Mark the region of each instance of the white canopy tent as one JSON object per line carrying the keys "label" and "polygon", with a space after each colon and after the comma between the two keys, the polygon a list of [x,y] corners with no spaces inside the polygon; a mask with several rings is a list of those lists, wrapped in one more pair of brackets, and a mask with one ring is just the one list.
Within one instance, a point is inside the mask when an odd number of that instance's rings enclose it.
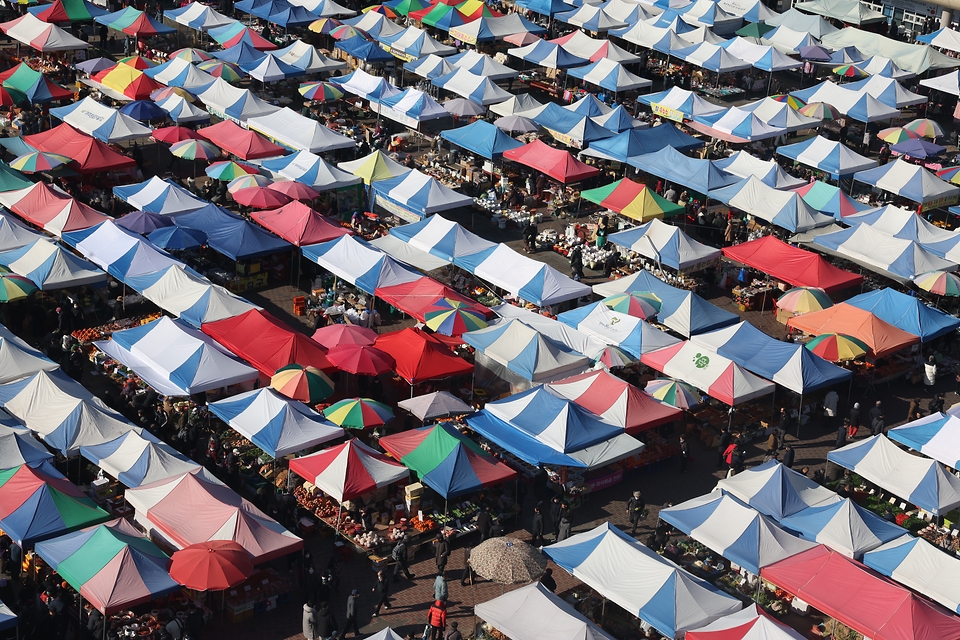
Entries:
{"label": "white canopy tent", "polygon": [[209,480],[220,483],[211,474],[197,464],[151,434],[145,431],[139,434],[131,431],[113,440],[101,444],[81,447],[81,454],[105,472],[129,487],[136,487],[193,472],[200,473]]}
{"label": "white canopy tent", "polygon": [[546,638],[553,640],[613,640],[609,635],[578,612],[568,603],[538,582],[534,583],[475,606],[475,615],[514,640],[542,640]]}
{"label": "white canopy tent", "polygon": [[97,347],[138,374],[150,386],[163,395],[186,396],[257,379],[259,372],[238,360],[204,334],[179,322],[165,317],[148,324],[114,333],[111,340],[95,342]]}
{"label": "white canopy tent", "polygon": [[820,485],[798,472],[784,466],[778,461],[770,461],[759,466],[751,468],[730,478],[720,480],[716,488],[732,495],[760,512],[778,521],[799,512],[808,507],[827,505],[841,501],[839,496],[834,492]]}
{"label": "white canopy tent", "polygon": [[729,173],[742,178],[756,177],[769,187],[780,190],[793,189],[805,185],[807,181],[793,176],[784,171],[776,161],[772,159],[764,161],[744,150],[740,150],[727,158],[720,160],[714,161],[715,166]]}
{"label": "white canopy tent", "polygon": [[48,359],[45,355],[22,340],[4,326],[0,324],[0,385],[32,375],[41,371],[52,371],[58,369],[59,365]]}
{"label": "white canopy tent", "polygon": [[339,149],[353,148],[357,144],[351,139],[337,133],[313,119],[301,115],[287,107],[267,116],[249,118],[246,123],[250,129],[261,133],[278,143],[298,151],[305,150],[314,153],[322,153]]}

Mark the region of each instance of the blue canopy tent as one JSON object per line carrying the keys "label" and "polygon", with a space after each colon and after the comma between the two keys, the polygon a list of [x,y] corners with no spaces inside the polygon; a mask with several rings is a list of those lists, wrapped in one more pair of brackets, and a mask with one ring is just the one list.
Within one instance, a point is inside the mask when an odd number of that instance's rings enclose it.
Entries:
{"label": "blue canopy tent", "polygon": [[614,132],[596,123],[594,118],[589,116],[574,114],[576,120],[572,124],[562,126],[557,124],[537,122],[551,133],[553,137],[572,147],[582,147],[599,140],[606,139],[613,136]]}
{"label": "blue canopy tent", "polygon": [[703,333],[740,322],[739,316],[716,306],[694,293],[673,287],[643,269],[627,277],[594,286],[594,292],[605,297],[619,293],[634,291],[650,291],[661,299],[661,309],[657,316],[659,322],[685,336]]}
{"label": "blue canopy tent", "polygon": [[207,238],[206,234],[199,230],[176,226],[159,228],[148,235],[148,240],[158,247],[167,250],[186,250],[199,248],[206,244]]}
{"label": "blue canopy tent", "polygon": [[877,161],[861,156],[839,142],[830,140],[821,136],[815,136],[802,142],[778,147],[777,153],[783,156],[828,173],[835,179],[848,176],[862,170],[877,166]]}
{"label": "blue canopy tent", "polygon": [[305,26],[317,20],[318,16],[301,6],[294,5],[284,0],[272,0],[270,3],[253,8],[249,13],[280,26],[286,29],[292,27]]}
{"label": "blue canopy tent", "polygon": [[731,495],[760,512],[778,521],[811,507],[836,503],[841,500],[836,493],[820,485],[798,472],[784,466],[778,461],[772,460],[755,467],[751,468],[730,478],[720,480],[717,488]]}
{"label": "blue canopy tent", "polygon": [[149,274],[173,265],[180,265],[181,263],[136,233],[132,232],[109,220],[98,225],[83,230],[66,233],[62,237],[64,242],[77,250],[112,276],[125,283],[132,277]]}
{"label": "blue canopy tent", "polygon": [[0,253],[0,264],[4,265],[13,273],[27,278],[36,284],[41,290],[46,291],[88,285],[105,285],[106,275],[93,264],[77,256],[64,248],[60,244],[45,238],[41,238],[28,245]]}
{"label": "blue canopy tent", "polygon": [[119,109],[119,112],[140,121],[147,121],[166,118],[167,113],[154,102],[149,100],[136,100],[126,104]]}
{"label": "blue canopy tent", "polygon": [[677,226],[665,223],[657,218],[645,224],[610,235],[609,241],[618,246],[630,249],[649,259],[656,261],[678,271],[689,272],[697,270],[718,262],[721,256],[720,250],[696,241]]}
{"label": "blue canopy tent", "polygon": [[517,5],[533,12],[550,17],[562,12],[569,11],[571,6],[562,0],[518,0]]}
{"label": "blue canopy tent", "polygon": [[854,176],[854,180],[873,186],[921,204],[926,208],[932,209],[957,203],[960,188],[939,178],[932,172],[920,166],[912,164],[898,158],[897,160],[875,168],[857,172]]}
{"label": "blue canopy tent", "polygon": [[960,421],[959,417],[938,412],[889,430],[887,434],[890,439],[955,469],[960,467]]}
{"label": "blue canopy tent", "polygon": [[177,226],[203,231],[207,237],[207,244],[216,251],[234,260],[245,260],[294,249],[292,245],[249,221],[214,204],[210,204],[204,208],[177,216],[174,221]]}
{"label": "blue canopy tent", "polygon": [[817,544],[802,540],[782,529],[772,520],[723,492],[713,492],[660,511],[658,515],[660,519],[687,534],[710,549],[754,574],[759,575],[762,568],[812,548]]}
{"label": "blue canopy tent", "polygon": [[656,152],[666,147],[671,147],[682,152],[698,149],[704,146],[704,142],[679,130],[673,124],[663,124],[647,129],[631,129],[623,132],[613,137],[591,143],[588,149],[582,151],[581,155],[597,157],[624,162],[633,157]]}
{"label": "blue canopy tent", "polygon": [[638,359],[645,353],[677,344],[680,340],[640,319],[609,309],[602,300],[592,304],[567,311],[558,315],[557,320],[605,343],[615,346]]}
{"label": "blue canopy tent", "polygon": [[612,111],[605,115],[594,118],[594,122],[615,133],[619,133],[631,130],[643,125],[637,119],[633,118],[630,114],[623,106],[618,104]]}
{"label": "blue canopy tent", "polygon": [[[18,617],[5,602],[0,601],[0,630],[6,630],[18,626]],[[44,9],[47,7],[39,7]]]}
{"label": "blue canopy tent", "polygon": [[833,504],[806,508],[795,514],[784,518],[781,523],[785,528],[796,531],[805,539],[812,542],[825,544],[832,549],[857,560],[867,551],[907,534],[903,528],[858,505],[847,498]]}
{"label": "blue canopy tent", "polygon": [[446,219],[436,213],[418,222],[391,228],[390,234],[420,249],[451,262],[463,257],[495,248],[495,244],[469,231],[459,224]]}
{"label": "blue canopy tent", "polygon": [[556,130],[565,130],[571,128],[577,124],[587,114],[579,114],[551,102],[546,105],[540,112],[533,116],[533,120],[536,124]]}
{"label": "blue canopy tent", "polygon": [[930,598],[956,613],[960,613],[960,558],[952,554],[945,554],[943,549],[922,538],[914,538],[908,535],[903,536],[863,555],[862,561],[866,566]]}
{"label": "blue canopy tent", "polygon": [[167,444],[145,431],[139,434],[131,431],[119,437],[101,444],[85,446],[81,446],[81,455],[95,465],[127,486],[133,488],[200,470],[200,466]]}
{"label": "blue canopy tent", "polygon": [[225,62],[230,62],[238,65],[253,64],[265,57],[265,53],[257,49],[252,44],[243,41],[231,47],[210,54],[214,57]]}
{"label": "blue canopy tent", "polygon": [[926,342],[956,330],[960,325],[960,319],[937,309],[930,307],[917,298],[888,288],[861,294],[845,302],[872,313],[882,320],[907,332],[920,337],[921,342]]}
{"label": "blue canopy tent", "polygon": [[848,381],[852,376],[852,372],[827,361],[798,344],[782,342],[769,336],[748,322],[741,322],[735,325],[691,337],[693,342],[707,346],[751,372],[781,385],[800,395]]}
{"label": "blue canopy tent", "polygon": [[877,435],[848,445],[828,453],[828,461],[847,469],[891,493],[935,515],[944,514],[960,505],[960,479],[947,472],[942,464],[933,460],[916,456],[902,450],[884,435]]}
{"label": "blue canopy tent", "polygon": [[271,388],[264,388],[248,392],[209,404],[211,412],[235,430],[273,457],[280,457],[306,449],[343,436],[343,430],[303,403],[286,398]]}
{"label": "blue canopy tent", "polygon": [[466,126],[455,129],[449,129],[441,131],[441,137],[465,149],[488,159],[501,158],[504,151],[523,146],[521,142],[511,137],[489,122],[479,120]]}
{"label": "blue canopy tent", "polygon": [[602,595],[653,627],[667,638],[679,638],[689,630],[701,627],[741,609],[743,603],[705,581],[695,577],[643,545],[627,533],[606,522],[593,529],[544,548],[543,552],[560,567]]}
{"label": "blue canopy tent", "polygon": [[589,60],[572,54],[560,45],[541,39],[527,46],[508,49],[509,54],[536,65],[554,69],[564,69],[588,64]]}
{"label": "blue canopy tent", "polygon": [[113,187],[114,196],[135,208],[150,213],[172,215],[200,209],[210,204],[196,196],[186,189],[168,179],[163,179],[155,176],[141,183]]}
{"label": "blue canopy tent", "polygon": [[665,147],[656,152],[628,158],[628,164],[650,174],[687,188],[702,194],[731,185],[742,179],[719,169],[711,161],[692,158],[684,155],[672,147]]}
{"label": "blue canopy tent", "polygon": [[373,294],[377,288],[410,282],[423,278],[422,274],[398,262],[362,239],[347,235],[330,241],[301,247],[303,256],[368,293]]}
{"label": "blue canopy tent", "polygon": [[393,178],[375,181],[371,184],[373,193],[378,200],[385,200],[421,217],[448,210],[472,205],[473,199],[445,186],[434,178],[417,171],[410,172]]}
{"label": "blue canopy tent", "polygon": [[381,48],[377,42],[368,40],[361,35],[358,34],[349,39],[337,42],[335,48],[340,49],[349,55],[368,63],[377,63],[395,61],[394,56]]}

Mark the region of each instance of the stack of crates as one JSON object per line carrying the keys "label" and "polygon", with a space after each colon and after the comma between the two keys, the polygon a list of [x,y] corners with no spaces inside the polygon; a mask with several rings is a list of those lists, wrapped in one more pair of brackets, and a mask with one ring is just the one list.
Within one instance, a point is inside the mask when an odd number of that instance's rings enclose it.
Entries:
{"label": "stack of crates", "polygon": [[305,296],[297,296],[293,298],[293,311],[294,315],[300,316],[304,316],[306,313],[306,301]]}

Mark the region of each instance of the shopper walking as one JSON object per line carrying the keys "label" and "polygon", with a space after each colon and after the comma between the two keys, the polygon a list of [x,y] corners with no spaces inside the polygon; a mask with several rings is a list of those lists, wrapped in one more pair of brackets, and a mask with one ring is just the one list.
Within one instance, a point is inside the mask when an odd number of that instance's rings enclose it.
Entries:
{"label": "shopper walking", "polygon": [[359,593],[357,589],[353,589],[347,599],[346,608],[346,619],[343,634],[345,639],[347,633],[353,628],[354,637],[359,637],[361,634],[357,620],[357,606],[359,597]]}
{"label": "shopper walking", "polygon": [[377,598],[373,615],[373,617],[378,617],[380,613],[381,607],[385,607],[388,611],[391,608],[389,602],[389,581],[386,576],[384,570],[380,569],[377,574],[377,581],[372,591],[376,594]]}
{"label": "shopper walking", "polygon": [[430,640],[442,640],[446,625],[446,615],[447,613],[445,604],[437,599],[428,611],[427,622],[431,628],[431,636]]}

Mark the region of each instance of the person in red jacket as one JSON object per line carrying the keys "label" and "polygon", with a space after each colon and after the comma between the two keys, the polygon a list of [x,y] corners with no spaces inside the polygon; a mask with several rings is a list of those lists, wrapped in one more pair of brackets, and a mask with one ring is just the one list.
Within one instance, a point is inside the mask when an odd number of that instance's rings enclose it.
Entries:
{"label": "person in red jacket", "polygon": [[432,627],[431,640],[442,640],[446,626],[446,605],[441,601],[437,599],[428,612],[428,624]]}

